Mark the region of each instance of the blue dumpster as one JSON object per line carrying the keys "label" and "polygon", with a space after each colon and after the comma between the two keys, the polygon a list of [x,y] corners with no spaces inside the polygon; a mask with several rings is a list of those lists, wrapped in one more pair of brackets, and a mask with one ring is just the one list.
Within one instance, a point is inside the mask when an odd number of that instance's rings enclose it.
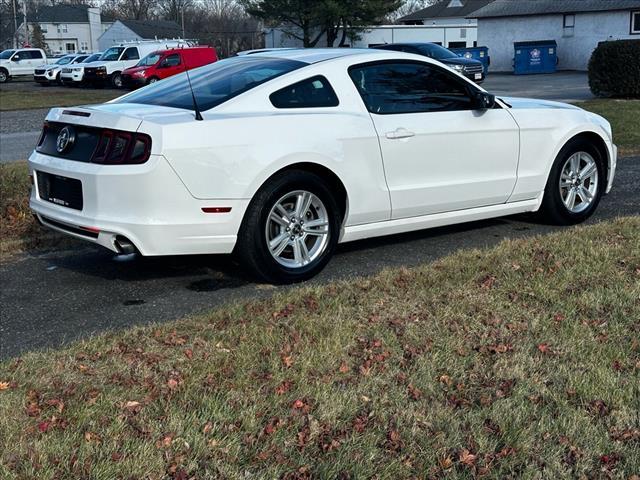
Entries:
{"label": "blue dumpster", "polygon": [[514,74],[518,75],[527,74],[534,74],[553,73],[556,71],[557,59],[557,44],[555,40],[547,40],[543,41],[514,42],[514,48],[515,52],[514,59]]}
{"label": "blue dumpster", "polygon": [[487,47],[468,47],[466,48],[450,48],[450,50],[455,53],[460,57],[471,58],[478,60],[482,63],[486,73],[490,64],[490,59]]}

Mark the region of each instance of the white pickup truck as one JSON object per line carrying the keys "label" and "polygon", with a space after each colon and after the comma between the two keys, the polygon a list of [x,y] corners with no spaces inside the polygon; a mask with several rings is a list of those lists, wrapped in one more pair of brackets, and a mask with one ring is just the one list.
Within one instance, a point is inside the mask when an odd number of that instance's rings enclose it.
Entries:
{"label": "white pickup truck", "polygon": [[161,40],[156,41],[144,41],[125,43],[111,47],[104,52],[98,61],[88,64],[84,68],[84,81],[95,86],[102,86],[107,85],[117,88],[122,87],[122,79],[121,75],[122,71],[137,64],[139,60],[154,51],[163,49],[176,48],[182,46],[188,46],[187,42],[180,40]]}
{"label": "white pickup truck", "polygon": [[0,83],[4,83],[16,76],[33,76],[36,68],[48,62],[45,53],[42,49],[32,48],[22,48],[20,49],[9,49],[5,50],[0,53]]}

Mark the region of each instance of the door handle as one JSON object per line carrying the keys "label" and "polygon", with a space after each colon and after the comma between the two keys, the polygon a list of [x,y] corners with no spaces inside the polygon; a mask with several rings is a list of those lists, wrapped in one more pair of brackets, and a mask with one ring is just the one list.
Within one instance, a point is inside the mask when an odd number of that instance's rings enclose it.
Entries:
{"label": "door handle", "polygon": [[386,138],[391,139],[400,139],[407,138],[415,136],[415,133],[412,132],[404,128],[398,128],[394,131],[385,133]]}

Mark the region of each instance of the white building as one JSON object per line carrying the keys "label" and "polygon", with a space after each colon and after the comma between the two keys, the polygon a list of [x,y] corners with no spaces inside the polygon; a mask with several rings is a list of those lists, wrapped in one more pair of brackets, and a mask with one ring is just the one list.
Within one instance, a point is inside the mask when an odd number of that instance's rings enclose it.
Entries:
{"label": "white building", "polygon": [[175,39],[182,38],[183,34],[181,27],[176,22],[160,20],[149,21],[129,20],[117,20],[101,35],[98,42],[101,50],[105,50],[113,45],[128,42],[147,40],[166,39]]}
{"label": "white building", "polygon": [[28,18],[30,37],[32,39],[34,25],[38,23],[43,33],[47,49],[51,53],[70,53],[99,51],[98,39],[113,21],[109,19],[102,18],[100,8],[95,8],[84,5],[73,5],[61,4],[53,6],[45,6],[38,9],[37,13],[33,19]]}
{"label": "white building", "polygon": [[472,14],[478,21],[478,45],[487,46],[491,57],[491,67],[493,71],[513,71],[514,42],[554,40],[557,42],[558,70],[587,70],[590,57],[599,42],[608,40],[640,38],[640,0],[529,0],[525,1],[503,0],[496,0]]}

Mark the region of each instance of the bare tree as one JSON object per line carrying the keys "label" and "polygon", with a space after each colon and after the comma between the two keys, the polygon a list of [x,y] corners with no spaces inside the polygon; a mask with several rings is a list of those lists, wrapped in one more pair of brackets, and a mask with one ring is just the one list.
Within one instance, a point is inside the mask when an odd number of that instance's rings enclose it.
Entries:
{"label": "bare tree", "polygon": [[102,11],[117,18],[140,20],[147,20],[155,16],[155,10],[158,5],[158,0],[106,0],[102,6]]}

